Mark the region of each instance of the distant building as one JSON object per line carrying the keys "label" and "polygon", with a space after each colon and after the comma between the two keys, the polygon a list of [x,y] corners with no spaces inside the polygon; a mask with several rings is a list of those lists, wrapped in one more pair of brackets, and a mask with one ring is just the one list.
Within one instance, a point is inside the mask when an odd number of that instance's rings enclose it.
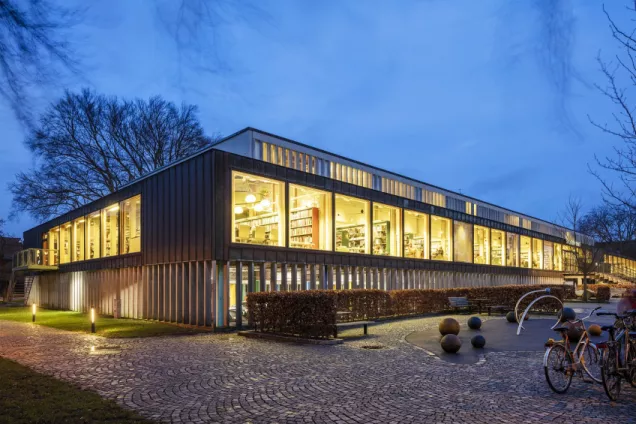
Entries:
{"label": "distant building", "polygon": [[[552,223],[268,133],[247,127],[205,150],[142,177],[114,193],[65,214],[24,233],[25,247],[39,249],[20,254],[16,269],[38,271],[29,300],[46,306],[84,311],[93,306],[101,313],[199,325],[224,327],[241,318],[240,312],[246,293],[254,291],[371,288],[390,290],[409,288],[437,288],[513,284],[562,284],[569,240],[586,239]],[[416,155],[423,165],[432,160],[449,160],[449,172],[454,172],[451,158],[430,158],[424,149],[403,154]]]}

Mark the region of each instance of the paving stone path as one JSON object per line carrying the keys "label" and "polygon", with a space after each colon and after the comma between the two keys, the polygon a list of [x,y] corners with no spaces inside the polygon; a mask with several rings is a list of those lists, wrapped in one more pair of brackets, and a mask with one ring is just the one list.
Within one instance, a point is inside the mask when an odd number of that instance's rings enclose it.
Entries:
{"label": "paving stone path", "polygon": [[[371,337],[348,342],[339,346],[311,346],[250,340],[231,334],[217,334],[137,339],[105,339],[89,335],[70,333],[33,325],[0,321],[0,356],[11,358],[36,370],[79,384],[155,420],[169,422],[342,423],[541,423],[552,421],[562,423],[636,423],[636,390],[625,386],[620,402],[610,403],[599,385],[591,385],[575,379],[567,395],[556,395],[549,390],[543,375],[541,352],[492,353],[476,365],[458,365],[445,362],[406,342],[403,338],[413,331],[436,327],[440,318],[419,318],[382,324],[370,328]],[[361,329],[352,329],[343,334],[356,334]],[[383,349],[364,349],[371,344]]]}

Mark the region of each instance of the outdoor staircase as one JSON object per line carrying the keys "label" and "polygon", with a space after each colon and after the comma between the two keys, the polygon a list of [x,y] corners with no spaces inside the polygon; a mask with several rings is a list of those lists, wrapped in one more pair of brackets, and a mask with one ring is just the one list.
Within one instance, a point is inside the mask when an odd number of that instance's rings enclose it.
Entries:
{"label": "outdoor staircase", "polygon": [[27,275],[22,279],[18,279],[14,272],[12,274],[8,291],[8,301],[13,301],[23,299],[25,305],[27,304],[32,286],[36,275]]}
{"label": "outdoor staircase", "polygon": [[597,283],[614,284],[633,284],[633,281],[613,273],[596,272],[591,275]]}

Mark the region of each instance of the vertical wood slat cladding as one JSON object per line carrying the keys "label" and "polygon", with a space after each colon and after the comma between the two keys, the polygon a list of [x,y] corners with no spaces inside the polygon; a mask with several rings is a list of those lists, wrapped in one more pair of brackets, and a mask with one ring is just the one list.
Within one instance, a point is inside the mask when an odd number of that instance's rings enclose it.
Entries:
{"label": "vertical wood slat cladding", "polygon": [[166,264],[94,271],[78,271],[63,273],[42,273],[35,278],[30,296],[28,301],[47,308],[69,310],[87,313],[93,306],[98,314],[113,315],[115,300],[121,299],[121,318],[151,319],[168,322],[188,323],[200,326],[212,326],[214,322],[212,302],[213,296],[213,261],[196,261],[176,264]]}

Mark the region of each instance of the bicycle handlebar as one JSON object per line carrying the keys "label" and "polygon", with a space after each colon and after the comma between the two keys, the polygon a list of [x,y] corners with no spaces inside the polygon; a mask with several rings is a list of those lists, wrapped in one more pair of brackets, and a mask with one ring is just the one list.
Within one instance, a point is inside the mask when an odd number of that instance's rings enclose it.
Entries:
{"label": "bicycle handlebar", "polygon": [[[582,321],[583,321],[591,317],[592,314],[599,309],[601,309],[600,305],[599,307],[596,308],[591,311],[586,317],[582,318],[579,319]],[[598,316],[598,313],[597,314]]]}

